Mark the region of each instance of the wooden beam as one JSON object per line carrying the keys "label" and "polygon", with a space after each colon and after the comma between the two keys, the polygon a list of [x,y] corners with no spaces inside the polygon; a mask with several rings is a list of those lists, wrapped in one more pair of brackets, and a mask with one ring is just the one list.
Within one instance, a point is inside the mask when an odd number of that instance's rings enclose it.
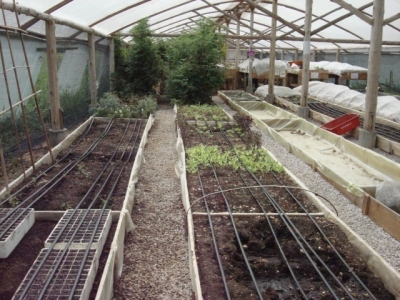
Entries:
{"label": "wooden beam", "polygon": [[113,92],[115,88],[114,80],[113,79],[115,71],[115,45],[114,38],[110,38],[109,41],[109,69],[110,87],[110,91]]}
{"label": "wooden beam", "polygon": [[[343,39],[338,39],[332,38],[334,39],[324,38],[312,38],[311,36],[310,41],[313,42],[334,43],[353,44],[365,44],[367,45],[371,43],[370,40],[365,40]],[[256,40],[261,38],[257,35],[227,35],[226,38],[236,39],[249,40],[251,39]],[[286,41],[302,41],[305,40],[301,37],[277,37],[277,40]],[[160,34],[154,33],[150,35],[153,37],[168,37],[172,38],[177,37],[181,34]],[[382,45],[400,46],[400,41],[382,41]],[[120,36],[124,37],[129,36],[135,36],[130,33],[114,33],[113,36]],[[266,36],[262,36],[267,39],[270,39],[270,36]]]}
{"label": "wooden beam", "polygon": [[109,35],[104,34],[87,26],[81,25],[69,20],[67,20],[34,10],[34,9],[16,4],[11,3],[7,3],[0,1],[0,7],[6,10],[14,12],[16,11],[18,14],[22,14],[34,17],[41,20],[48,21],[54,21],[56,24],[68,26],[75,29],[86,32],[95,34],[102,37],[109,37]]}
{"label": "wooden beam", "polygon": [[141,1],[132,5],[125,7],[124,8],[120,10],[115,12],[108,15],[107,15],[101,19],[100,19],[89,25],[89,27],[92,27],[102,22],[119,14],[135,7],[150,1],[151,0],[144,0],[142,1]]}
{"label": "wooden beam", "polygon": [[[273,97],[274,91],[275,79],[274,81],[275,75],[275,70],[276,48],[276,40],[277,20],[274,18],[272,18],[271,23],[271,38],[270,42],[271,48],[269,58],[269,65],[270,63],[269,71],[268,90],[268,94],[273,96],[269,96],[269,97]],[[276,15],[277,15],[277,0],[273,0],[273,6],[272,13]]]}
{"label": "wooden beam", "polygon": [[[347,18],[352,16],[354,14],[351,12],[347,14],[346,14],[331,21],[316,29],[315,29],[311,32],[311,36],[333,25],[337,25],[335,24]],[[373,2],[371,2],[358,8],[361,14],[363,10],[373,5]],[[346,30],[354,35],[356,35],[355,34],[348,30]]]}
{"label": "wooden beam", "polygon": [[309,83],[309,79],[310,49],[310,37],[311,29],[312,7],[312,0],[306,0],[306,14],[304,27],[305,31],[303,46],[303,57],[302,78],[303,78],[302,83],[298,82],[302,85],[300,104],[301,108],[307,108],[308,90]]}
{"label": "wooden beam", "polygon": [[345,9],[350,11],[350,12],[358,17],[362,20],[371,25],[372,25],[373,21],[372,19],[351,5],[346,2],[342,0],[329,0],[339,5]]}
{"label": "wooden beam", "polygon": [[284,24],[302,35],[304,35],[304,31],[302,30],[297,26],[274,14],[268,10],[263,7],[259,5],[255,2],[250,0],[243,0],[245,1],[249,4],[271,17],[276,19],[280,22]]}
{"label": "wooden beam", "polygon": [[384,26],[400,18],[400,13],[394,15],[393,16],[388,18],[383,21],[383,26]]}
{"label": "wooden beam", "polygon": [[96,69],[95,48],[94,35],[89,33],[88,35],[88,39],[89,59],[89,71],[90,83],[91,101],[91,105],[95,107],[98,103],[97,102],[97,94],[96,73]]}
{"label": "wooden beam", "polygon": [[364,120],[363,129],[367,131],[374,131],[375,127],[376,113],[380,70],[381,48],[381,43],[383,31],[384,0],[374,0],[373,13],[374,23],[371,29],[371,40],[368,63],[367,92],[366,90]]}
{"label": "wooden beam", "polygon": [[46,39],[47,51],[48,73],[48,79],[49,93],[51,116],[51,129],[57,131],[63,129],[63,125],[61,112],[59,95],[58,78],[57,56],[57,52],[55,30],[56,25],[54,20],[47,20],[46,23]]}
{"label": "wooden beam", "polygon": [[[254,29],[250,23],[250,26],[236,18],[235,16],[231,15],[230,15],[224,11],[220,9],[214,5],[205,0],[200,0],[212,7],[216,10],[228,17],[236,21],[236,22],[240,22],[240,24],[248,28],[252,31],[254,31],[260,35],[262,37],[266,39],[269,39],[269,36],[265,36],[262,32],[259,31]],[[250,22],[251,24],[251,21]],[[252,33],[251,34],[252,36]]]}
{"label": "wooden beam", "polygon": [[[65,0],[45,11],[43,13],[50,14],[55,11],[69,3],[73,1],[74,0]],[[32,26],[40,20],[36,18],[35,18],[31,20],[22,25],[21,24],[21,29],[23,29],[25,30]]]}
{"label": "wooden beam", "polygon": [[[169,10],[182,6],[194,1],[195,0],[189,0],[171,7],[168,8],[156,13],[147,16],[145,17],[150,18],[154,16],[168,11]],[[132,26],[138,22],[139,21],[135,21],[135,22],[130,23],[119,28],[110,33],[110,35],[113,35],[118,32],[124,29]]]}

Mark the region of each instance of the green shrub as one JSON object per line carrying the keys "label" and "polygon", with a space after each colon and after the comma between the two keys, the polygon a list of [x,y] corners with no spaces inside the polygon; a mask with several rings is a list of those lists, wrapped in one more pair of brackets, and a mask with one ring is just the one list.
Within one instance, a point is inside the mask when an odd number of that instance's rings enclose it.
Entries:
{"label": "green shrub", "polygon": [[166,94],[171,99],[176,99],[186,104],[205,103],[210,102],[210,97],[224,83],[224,67],[221,67],[225,61],[224,48],[225,42],[223,36],[217,32],[215,24],[208,20],[206,20],[198,23],[198,27],[189,32],[181,34],[178,38],[170,40],[167,49],[168,68],[166,82]]}

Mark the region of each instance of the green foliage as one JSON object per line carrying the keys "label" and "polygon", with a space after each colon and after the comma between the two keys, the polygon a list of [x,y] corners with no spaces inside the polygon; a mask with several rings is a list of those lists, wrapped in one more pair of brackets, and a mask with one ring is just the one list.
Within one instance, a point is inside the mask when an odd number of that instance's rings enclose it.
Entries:
{"label": "green foliage", "polygon": [[130,97],[130,104],[123,103],[117,95],[113,93],[105,93],[101,99],[100,97],[99,104],[100,106],[90,113],[97,117],[120,118],[147,118],[149,115],[154,113],[157,108],[157,103],[154,97],[148,96],[142,98],[138,98]]}
{"label": "green foliage", "polygon": [[166,83],[166,94],[171,99],[177,99],[187,104],[196,103],[204,103],[208,102],[210,97],[224,82],[224,68],[220,66],[224,63],[224,37],[216,31],[216,26],[209,19],[198,23],[198,27],[189,32],[184,33],[169,42],[167,50],[168,68]]}
{"label": "green foliage", "polygon": [[126,78],[128,78],[127,71],[126,73],[128,51],[122,39],[116,36],[114,39],[115,67],[115,72],[111,76],[111,80],[113,84],[114,88],[118,93],[123,94],[127,84]]}
{"label": "green foliage", "polygon": [[254,173],[257,172],[269,172],[271,171],[279,173],[283,171],[283,167],[277,161],[273,160],[263,148],[255,147],[250,147],[246,148],[242,147],[235,147],[231,150],[223,152],[216,146],[206,146],[202,144],[190,148],[186,150],[187,157],[186,166],[188,172],[193,173],[197,172],[198,168],[212,165],[215,167],[230,167],[236,170],[244,169],[245,167]]}
{"label": "green foliage", "polygon": [[200,120],[198,119],[206,120],[223,121],[227,121],[230,119],[223,110],[219,106],[213,105],[204,104],[202,105],[188,105],[180,106],[178,110],[178,117],[181,117],[186,120]]}
{"label": "green foliage", "polygon": [[161,72],[161,61],[159,56],[157,47],[150,36],[151,32],[149,28],[148,19],[141,19],[136,26],[131,29],[131,33],[134,34],[131,45],[128,51],[126,67],[126,85],[129,92],[133,94],[144,95],[152,93],[154,86],[158,83]]}

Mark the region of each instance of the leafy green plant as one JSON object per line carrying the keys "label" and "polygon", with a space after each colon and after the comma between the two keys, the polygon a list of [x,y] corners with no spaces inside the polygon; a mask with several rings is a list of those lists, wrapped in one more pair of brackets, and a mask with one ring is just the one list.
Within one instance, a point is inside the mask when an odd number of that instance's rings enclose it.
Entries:
{"label": "leafy green plant", "polygon": [[235,147],[228,151],[223,152],[216,146],[206,146],[200,143],[200,145],[192,147],[186,150],[187,157],[186,166],[188,173],[195,173],[201,167],[212,165],[216,167],[230,167],[236,170],[247,168],[252,172],[268,172],[273,171],[278,173],[283,171],[283,167],[269,156],[265,149],[257,147]]}
{"label": "leafy green plant", "polygon": [[157,103],[154,97],[148,96],[146,96],[146,97],[138,101],[137,110],[138,108],[139,113],[142,118],[146,118],[151,114],[152,114],[156,111],[157,107]]}
{"label": "leafy green plant", "polygon": [[242,130],[244,132],[250,131],[250,128],[253,121],[252,117],[247,115],[243,113],[237,112],[233,117],[236,123]]}
{"label": "leafy green plant", "polygon": [[220,107],[215,105],[204,104],[202,105],[184,105],[179,107],[178,112],[178,116],[186,120],[201,120],[199,119],[205,120],[228,121],[229,117],[226,114]]}
{"label": "leafy green plant", "polygon": [[150,36],[151,32],[149,28],[148,19],[142,19],[129,31],[133,34],[133,38],[127,54],[127,59],[125,71],[126,71],[126,86],[129,92],[133,94],[144,95],[152,93],[154,88],[158,82],[161,75],[162,67],[160,58],[158,54],[158,49],[155,43]]}
{"label": "leafy green plant", "polygon": [[215,24],[208,20],[205,20],[198,23],[197,27],[191,31],[181,34],[179,37],[169,41],[166,53],[168,64],[168,68],[166,82],[166,94],[171,99],[177,99],[187,104],[202,103],[206,103],[210,101],[210,96],[224,83],[224,63],[225,57],[223,49],[225,42],[223,36],[217,32]]}

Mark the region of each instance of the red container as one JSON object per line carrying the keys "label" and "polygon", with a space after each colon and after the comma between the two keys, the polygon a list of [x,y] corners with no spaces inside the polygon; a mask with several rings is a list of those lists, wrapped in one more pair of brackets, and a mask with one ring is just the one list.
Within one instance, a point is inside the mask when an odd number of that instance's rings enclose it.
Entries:
{"label": "red container", "polygon": [[359,116],[358,114],[354,114],[351,113],[343,115],[342,116],[331,121],[321,126],[324,129],[337,134],[342,135],[356,128],[360,125],[360,121]]}

